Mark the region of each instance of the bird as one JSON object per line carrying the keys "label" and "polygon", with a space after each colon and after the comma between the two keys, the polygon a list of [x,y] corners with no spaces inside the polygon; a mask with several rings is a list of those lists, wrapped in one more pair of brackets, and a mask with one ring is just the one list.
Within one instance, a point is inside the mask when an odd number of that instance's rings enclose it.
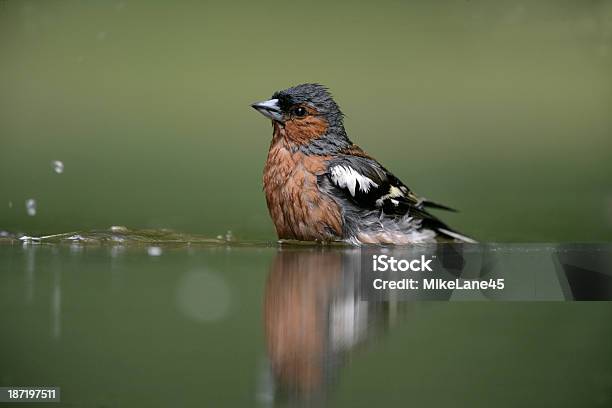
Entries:
{"label": "bird", "polygon": [[280,241],[317,241],[322,243],[341,242],[359,246],[368,244],[399,245],[445,242],[474,243],[473,239],[454,230],[427,210],[432,208],[451,211],[455,210],[417,195],[375,159],[350,140],[344,126],[344,115],[327,87],[317,83],[306,83],[275,92],[270,99],[250,104],[253,108],[271,121],[273,132],[263,173],[263,187],[269,212]]}

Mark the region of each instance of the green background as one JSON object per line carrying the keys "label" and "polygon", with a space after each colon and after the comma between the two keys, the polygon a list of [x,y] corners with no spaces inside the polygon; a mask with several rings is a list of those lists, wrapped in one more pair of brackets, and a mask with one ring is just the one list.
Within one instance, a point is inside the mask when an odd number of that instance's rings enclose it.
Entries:
{"label": "green background", "polygon": [[[345,2],[0,1],[0,230],[33,234],[108,228],[111,224],[139,228],[167,228],[214,237],[231,229],[239,240],[273,240],[274,234],[261,189],[261,174],[271,134],[270,124],[248,106],[287,86],[314,81],[328,85],[345,112],[348,135],[419,194],[462,210],[444,217],[452,226],[483,241],[612,241],[612,1],[487,2],[483,1],[380,1],[369,5]],[[161,256],[148,256],[146,247],[128,241],[114,245],[17,245],[6,239],[0,249],[0,385],[61,385],[63,406],[270,406],[258,396],[267,373],[263,305],[271,268],[286,248],[270,246],[160,246]],[[381,315],[383,330],[368,325],[369,336],[339,363],[323,401],[329,406],[518,406],[532,402],[544,406],[609,406],[612,398],[610,302],[465,302],[404,302],[394,324]],[[320,262],[295,262],[287,276],[316,276]],[[27,216],[24,201],[33,197],[38,202],[37,216]],[[64,161],[64,173],[53,173],[52,160]]]}
{"label": "green background", "polygon": [[[270,124],[248,106],[278,90],[303,82],[318,81],[330,87],[346,114],[346,128],[351,137],[419,194],[462,210],[444,217],[452,226],[483,241],[599,241],[612,239],[612,2],[606,1],[481,2],[477,1],[413,2],[387,1],[368,5],[337,2],[139,2],[0,1],[0,229],[46,234],[121,224],[133,227],[163,227],[213,236],[231,229],[241,239],[274,239],[261,188],[261,174],[271,134]],[[28,197],[38,200],[38,215],[29,218],[23,205]],[[63,160],[66,172],[58,176],[51,169],[51,160]]]}

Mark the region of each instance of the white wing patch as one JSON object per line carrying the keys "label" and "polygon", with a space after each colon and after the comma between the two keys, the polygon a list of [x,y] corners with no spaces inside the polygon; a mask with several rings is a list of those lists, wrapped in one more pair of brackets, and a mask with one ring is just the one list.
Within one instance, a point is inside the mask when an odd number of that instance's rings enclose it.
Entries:
{"label": "white wing patch", "polygon": [[339,186],[348,188],[352,196],[355,196],[356,184],[359,183],[359,190],[364,193],[367,193],[371,187],[378,187],[378,184],[369,178],[364,176],[351,167],[349,166],[337,165],[330,168],[331,177],[332,181]]}
{"label": "white wing patch", "polygon": [[391,201],[395,206],[399,205],[399,201],[392,198],[402,197],[406,196],[404,194],[405,187],[398,188],[394,186],[391,186],[389,190],[388,194],[384,195],[378,199],[376,201],[376,205],[380,207],[383,205],[385,200],[390,199],[391,199]]}

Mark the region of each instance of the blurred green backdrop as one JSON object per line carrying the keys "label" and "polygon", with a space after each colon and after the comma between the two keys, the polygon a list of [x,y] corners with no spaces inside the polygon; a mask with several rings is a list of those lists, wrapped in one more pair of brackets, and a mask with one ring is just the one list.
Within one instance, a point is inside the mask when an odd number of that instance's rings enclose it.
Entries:
{"label": "blurred green backdrop", "polygon": [[[213,236],[231,229],[239,239],[272,239],[274,234],[261,189],[261,174],[271,133],[270,125],[248,105],[271,95],[276,90],[312,80],[329,86],[347,115],[346,126],[350,136],[420,194],[460,209],[461,213],[444,215],[451,225],[484,241],[596,241],[612,239],[612,1],[487,2],[483,1],[406,2],[385,0],[370,5],[335,2],[206,2],[32,1],[0,0],[0,229],[42,234],[123,224],[133,227],[164,227]],[[38,201],[37,216],[28,216],[23,202],[31,197]],[[63,160],[65,173],[54,174],[50,161]]]}

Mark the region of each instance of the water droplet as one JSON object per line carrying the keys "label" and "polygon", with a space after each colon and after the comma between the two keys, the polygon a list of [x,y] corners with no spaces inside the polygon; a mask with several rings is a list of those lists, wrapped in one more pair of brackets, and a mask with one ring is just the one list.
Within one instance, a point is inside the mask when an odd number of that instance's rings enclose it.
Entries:
{"label": "water droplet", "polygon": [[159,247],[153,246],[147,248],[147,252],[149,256],[160,256],[162,253],[162,249]]}
{"label": "water droplet", "polygon": [[35,216],[37,212],[37,205],[36,200],[32,199],[27,199],[25,202],[26,210],[28,215],[31,216]]}
{"label": "water droplet", "polygon": [[63,162],[58,160],[55,160],[51,162],[51,164],[55,173],[60,174],[62,174],[64,170],[64,166]]}

